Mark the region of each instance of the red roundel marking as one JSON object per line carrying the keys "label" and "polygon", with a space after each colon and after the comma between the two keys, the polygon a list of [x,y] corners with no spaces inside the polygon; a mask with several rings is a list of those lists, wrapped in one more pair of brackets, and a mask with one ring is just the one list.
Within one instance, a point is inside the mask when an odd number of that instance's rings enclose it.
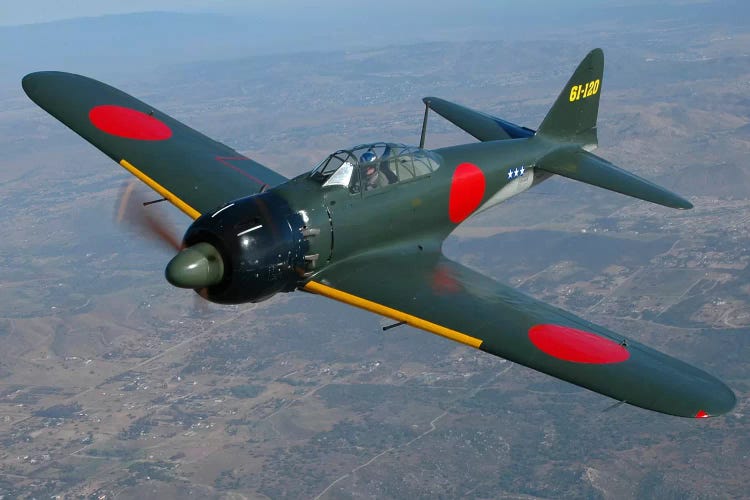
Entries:
{"label": "red roundel marking", "polygon": [[432,287],[435,292],[441,295],[454,294],[459,292],[463,289],[461,285],[454,277],[450,269],[442,265],[438,265],[433,274],[433,278]]}
{"label": "red roundel marking", "polygon": [[109,134],[120,137],[138,140],[164,140],[172,137],[172,131],[166,124],[150,115],[133,109],[115,105],[102,105],[92,108],[89,112],[89,119],[95,127]]}
{"label": "red roundel marking", "polygon": [[696,413],[695,418],[708,418],[709,416],[705,411],[701,410],[700,410]]}
{"label": "red roundel marking", "polygon": [[483,173],[476,165],[469,163],[461,163],[456,169],[453,174],[449,197],[449,214],[450,220],[454,223],[458,223],[466,219],[472,212],[478,208],[484,195],[485,189],[485,178]]}
{"label": "red roundel marking", "polygon": [[564,326],[548,324],[534,325],[528,333],[530,339],[535,346],[546,354],[562,360],[578,363],[599,364],[618,363],[627,360],[630,356],[629,351],[618,343],[592,333]]}

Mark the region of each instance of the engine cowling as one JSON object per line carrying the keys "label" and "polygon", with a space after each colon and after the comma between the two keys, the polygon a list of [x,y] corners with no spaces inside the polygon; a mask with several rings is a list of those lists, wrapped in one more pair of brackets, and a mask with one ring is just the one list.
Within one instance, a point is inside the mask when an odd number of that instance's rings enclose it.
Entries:
{"label": "engine cowling", "polygon": [[195,289],[205,298],[213,302],[228,304],[262,301],[279,292],[293,291],[305,270],[305,254],[310,246],[303,235],[304,222],[300,214],[292,211],[285,199],[271,191],[233,201],[212,213],[206,213],[194,221],[183,237],[183,249],[169,264],[165,272],[168,281],[178,287]]}

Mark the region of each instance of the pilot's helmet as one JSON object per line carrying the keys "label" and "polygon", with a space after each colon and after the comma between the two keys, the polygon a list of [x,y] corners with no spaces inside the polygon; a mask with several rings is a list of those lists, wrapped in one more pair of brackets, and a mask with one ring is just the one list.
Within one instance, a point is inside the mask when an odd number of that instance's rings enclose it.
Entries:
{"label": "pilot's helmet", "polygon": [[360,158],[360,164],[364,164],[373,162],[377,160],[377,155],[372,151],[368,151],[364,153],[363,153]]}

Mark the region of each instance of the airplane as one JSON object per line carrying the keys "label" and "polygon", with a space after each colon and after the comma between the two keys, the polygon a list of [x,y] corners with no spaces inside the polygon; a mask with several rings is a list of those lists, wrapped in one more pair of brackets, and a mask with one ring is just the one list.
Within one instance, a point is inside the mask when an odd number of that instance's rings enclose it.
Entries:
{"label": "airplane", "polygon": [[[495,206],[557,175],[672,208],[691,209],[691,202],[592,153],[598,144],[596,123],[603,79],[604,57],[601,49],[593,49],[581,62],[536,131],[436,97],[424,97],[425,111],[419,147],[384,142],[364,144],[333,152],[310,171],[290,179],[194,130],[136,98],[94,79],[74,74],[49,71],[32,73],[22,78],[23,89],[32,100],[193,219],[166,268],[165,277],[173,286],[194,290],[211,302],[230,304],[263,301],[278,293],[300,290],[355,306],[404,324],[456,341],[613,398],[616,405],[624,403],[670,415],[701,418],[728,413],[736,404],[735,394],[722,381],[695,367],[532,297],[442,255],[442,241],[471,215]],[[431,150],[423,148],[430,109],[480,141]]]}

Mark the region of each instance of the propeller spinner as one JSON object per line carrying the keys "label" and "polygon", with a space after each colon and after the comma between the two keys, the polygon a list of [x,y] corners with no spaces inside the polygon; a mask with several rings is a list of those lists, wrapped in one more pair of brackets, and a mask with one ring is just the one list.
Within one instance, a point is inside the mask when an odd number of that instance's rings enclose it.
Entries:
{"label": "propeller spinner", "polygon": [[168,282],[176,287],[192,289],[200,289],[218,285],[224,278],[224,264],[220,252],[211,244],[207,242],[199,242],[180,251],[168,264],[165,271],[165,276]]}

